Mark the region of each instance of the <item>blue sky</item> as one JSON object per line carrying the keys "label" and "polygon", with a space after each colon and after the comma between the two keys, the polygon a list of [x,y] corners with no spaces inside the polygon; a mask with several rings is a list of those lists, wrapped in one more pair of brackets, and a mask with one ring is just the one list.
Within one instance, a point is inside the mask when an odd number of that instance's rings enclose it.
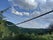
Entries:
{"label": "blue sky", "polygon": [[[32,0],[24,0],[24,1],[23,0],[0,0],[0,10],[2,10],[8,7],[11,6],[11,9],[8,10],[8,11],[3,14],[6,17],[6,20],[10,21],[16,24],[16,23],[19,23],[25,20],[32,18],[33,17],[37,16],[47,12],[53,9],[53,0],[41,0],[39,1],[39,0],[33,0],[33,1]],[[21,24],[17,26],[23,27],[23,28],[47,28],[49,26],[49,24],[53,22],[53,14],[51,13],[47,15],[44,16],[37,19],[35,19],[31,21]],[[30,3],[30,2],[32,2]],[[31,4],[31,3],[33,3]]]}

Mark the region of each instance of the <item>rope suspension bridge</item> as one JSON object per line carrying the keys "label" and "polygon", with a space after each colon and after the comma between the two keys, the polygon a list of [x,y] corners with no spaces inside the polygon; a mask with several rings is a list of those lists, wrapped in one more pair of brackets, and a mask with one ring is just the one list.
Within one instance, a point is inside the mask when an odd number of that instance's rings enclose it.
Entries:
{"label": "rope suspension bridge", "polygon": [[[19,23],[18,23],[14,25],[19,25],[30,21],[38,18],[51,13],[53,12],[53,10],[50,11],[45,13],[38,16],[32,18]],[[1,11],[0,10],[0,14],[4,13],[5,12],[11,8],[12,7],[9,7],[5,9]]]}

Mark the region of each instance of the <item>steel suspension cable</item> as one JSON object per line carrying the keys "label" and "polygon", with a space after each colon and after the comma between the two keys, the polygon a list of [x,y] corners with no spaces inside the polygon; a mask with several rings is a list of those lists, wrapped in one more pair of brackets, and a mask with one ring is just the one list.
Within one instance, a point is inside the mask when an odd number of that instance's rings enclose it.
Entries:
{"label": "steel suspension cable", "polygon": [[34,17],[25,21],[15,24],[18,25],[25,23],[34,19],[36,19],[43,16],[48,14],[52,12],[53,12],[53,10],[52,10],[48,12],[47,12],[36,17]]}

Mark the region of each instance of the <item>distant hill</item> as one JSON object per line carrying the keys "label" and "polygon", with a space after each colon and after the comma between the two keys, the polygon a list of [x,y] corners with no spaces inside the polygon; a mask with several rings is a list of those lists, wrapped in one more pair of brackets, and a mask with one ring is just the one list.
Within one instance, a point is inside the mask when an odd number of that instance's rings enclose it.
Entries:
{"label": "distant hill", "polygon": [[18,33],[19,31],[19,27],[12,23],[13,22],[6,21],[5,24],[6,28],[7,26],[9,30],[15,33]]}

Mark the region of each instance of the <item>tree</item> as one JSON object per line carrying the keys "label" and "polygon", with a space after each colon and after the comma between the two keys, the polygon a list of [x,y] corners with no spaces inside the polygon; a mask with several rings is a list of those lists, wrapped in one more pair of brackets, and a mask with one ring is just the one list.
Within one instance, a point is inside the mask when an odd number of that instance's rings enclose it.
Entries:
{"label": "tree", "polygon": [[51,23],[48,28],[51,29],[53,29],[53,23]]}
{"label": "tree", "polygon": [[53,23],[51,23],[48,28],[49,29],[49,33],[50,35],[53,31]]}

